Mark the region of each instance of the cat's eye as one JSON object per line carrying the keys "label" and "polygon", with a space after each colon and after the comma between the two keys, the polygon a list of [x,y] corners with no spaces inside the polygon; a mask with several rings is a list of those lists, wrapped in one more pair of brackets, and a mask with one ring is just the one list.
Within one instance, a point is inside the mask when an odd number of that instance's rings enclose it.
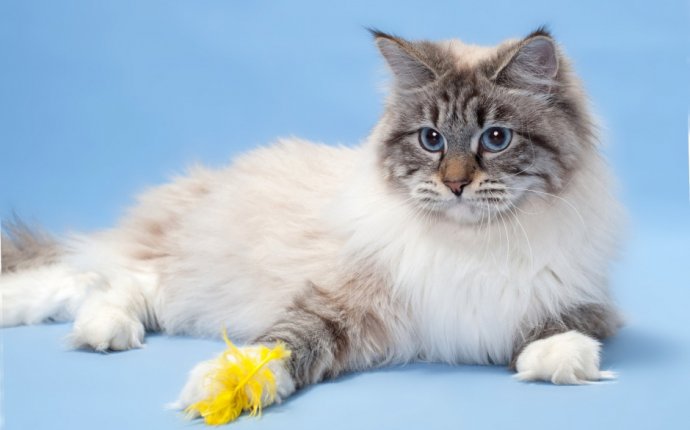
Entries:
{"label": "cat's eye", "polygon": [[421,146],[426,150],[432,152],[438,152],[444,150],[446,144],[445,139],[442,134],[438,131],[432,128],[428,127],[424,127],[419,130],[419,141]]}
{"label": "cat's eye", "polygon": [[480,143],[485,150],[491,152],[499,152],[504,150],[510,145],[512,138],[512,130],[504,127],[490,127],[481,134],[480,139]]}

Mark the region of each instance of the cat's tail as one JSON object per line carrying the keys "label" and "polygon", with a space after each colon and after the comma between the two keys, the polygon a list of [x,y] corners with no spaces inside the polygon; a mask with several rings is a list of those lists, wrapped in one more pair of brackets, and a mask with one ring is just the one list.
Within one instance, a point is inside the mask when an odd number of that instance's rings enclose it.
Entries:
{"label": "cat's tail", "polygon": [[11,221],[2,221],[0,237],[0,273],[5,274],[50,265],[58,261],[64,249],[56,239],[41,229],[37,228],[31,228],[24,222],[15,216]]}
{"label": "cat's tail", "polygon": [[123,350],[142,346],[146,328],[157,329],[158,323],[151,303],[159,282],[155,270],[145,264],[135,264],[127,252],[126,241],[118,231],[103,232],[91,235],[71,236],[59,240],[16,219],[2,227],[2,272],[0,278],[0,327],[52,322],[75,321],[69,340],[73,346],[104,350]]}
{"label": "cat's tail", "polygon": [[69,252],[66,246],[40,228],[31,227],[15,216],[12,220],[2,221],[0,237],[0,326],[4,327],[50,321],[64,321],[72,319],[77,308],[82,301],[89,283],[84,281],[84,274],[78,273],[63,262]]}

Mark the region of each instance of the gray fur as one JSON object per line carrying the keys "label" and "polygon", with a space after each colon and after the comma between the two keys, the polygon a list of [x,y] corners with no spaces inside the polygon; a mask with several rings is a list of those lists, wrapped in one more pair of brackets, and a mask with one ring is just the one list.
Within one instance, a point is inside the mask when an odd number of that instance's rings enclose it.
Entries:
{"label": "gray fur", "polygon": [[54,238],[45,232],[37,228],[31,228],[15,216],[12,221],[2,221],[1,258],[1,273],[7,273],[21,271],[54,263],[58,261],[63,252],[62,248]]}
{"label": "gray fur", "polygon": [[510,365],[514,371],[517,359],[526,346],[535,341],[572,330],[588,335],[597,339],[602,340],[614,335],[621,326],[622,322],[618,314],[614,309],[598,304],[586,304],[571,309],[561,314],[560,318],[553,318],[536,325],[526,327],[524,331],[516,340]]}
{"label": "gray fur", "polygon": [[[379,32],[375,34],[379,47],[394,73],[396,82],[384,116],[386,132],[380,154],[380,162],[392,187],[406,195],[419,184],[443,171],[445,159],[454,157],[472,164],[465,170],[484,173],[496,184],[554,194],[560,193],[581,162],[582,155],[595,143],[595,131],[577,81],[570,71],[568,62],[548,33],[540,29],[522,40],[502,45],[494,56],[475,64],[462,64],[462,59],[450,60],[452,53],[440,43],[407,41]],[[507,126],[513,130],[513,141],[506,150],[488,157],[476,148],[477,136],[490,125]],[[426,152],[418,142],[418,130],[431,124],[446,137],[447,149],[443,154]],[[502,204],[489,204],[490,211],[501,212],[512,205],[517,206],[523,195],[516,192],[504,196]],[[429,209],[422,200],[420,209]]]}
{"label": "gray fur", "polygon": [[254,340],[254,342],[271,344],[279,341],[285,343],[291,352],[288,369],[297,388],[335,377],[343,372],[367,368],[385,363],[390,354],[392,343],[385,323],[381,318],[381,310],[389,307],[380,305],[380,300],[390,301],[386,294],[377,294],[378,289],[366,279],[357,279],[343,289],[332,291],[326,290],[312,284],[310,289],[293,303],[282,317],[268,332]]}

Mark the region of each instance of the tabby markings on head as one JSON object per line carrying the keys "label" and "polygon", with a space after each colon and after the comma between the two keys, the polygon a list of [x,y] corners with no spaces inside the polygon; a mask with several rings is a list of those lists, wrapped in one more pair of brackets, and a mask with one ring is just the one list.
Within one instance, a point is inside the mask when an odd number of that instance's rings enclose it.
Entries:
{"label": "tabby markings on head", "polygon": [[568,64],[548,32],[540,29],[522,40],[507,42],[497,48],[481,50],[455,42],[412,42],[374,31],[377,44],[394,75],[394,86],[382,123],[385,134],[379,153],[380,163],[388,184],[418,209],[446,215],[461,222],[478,223],[486,215],[507,213],[527,199],[560,192],[585,153],[594,142],[592,125],[584,107],[583,97],[575,88]]}

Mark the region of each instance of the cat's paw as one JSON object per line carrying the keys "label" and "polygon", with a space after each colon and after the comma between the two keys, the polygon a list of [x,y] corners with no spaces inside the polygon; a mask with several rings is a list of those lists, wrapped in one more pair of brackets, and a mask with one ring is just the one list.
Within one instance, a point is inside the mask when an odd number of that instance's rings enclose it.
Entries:
{"label": "cat's paw", "polygon": [[98,312],[91,312],[79,315],[74,324],[74,328],[68,338],[71,345],[76,348],[86,348],[101,352],[109,350],[120,351],[143,347],[143,342],[145,334],[145,329],[141,321],[127,314],[119,308],[100,308]]}
{"label": "cat's paw", "polygon": [[[212,376],[219,366],[218,358],[198,363],[190,372],[188,378],[176,401],[168,404],[167,407],[170,409],[185,411],[188,418],[192,419],[200,416],[198,411],[189,407],[203,400],[216,395],[220,388],[218,384],[214,381]],[[262,406],[267,406],[273,403],[279,403],[295,391],[295,385],[282,359],[270,362],[266,365],[274,375],[276,387],[276,395],[273,399],[264,398],[262,402]],[[250,346],[241,348],[243,352],[251,354],[253,347]]]}
{"label": "cat's paw", "polygon": [[213,382],[209,377],[218,367],[218,363],[215,359],[202,362],[196,365],[189,373],[187,380],[177,399],[165,406],[170,409],[183,411],[187,411],[187,417],[191,419],[199,417],[199,413],[195,410],[188,410],[189,406],[194,404],[213,395],[215,390]]}
{"label": "cat's paw", "polygon": [[555,384],[581,384],[604,379],[611,379],[615,377],[614,372],[600,370],[600,353],[601,345],[597,340],[576,331],[569,331],[530,343],[520,354],[516,363],[516,378],[523,381],[549,381]]}

